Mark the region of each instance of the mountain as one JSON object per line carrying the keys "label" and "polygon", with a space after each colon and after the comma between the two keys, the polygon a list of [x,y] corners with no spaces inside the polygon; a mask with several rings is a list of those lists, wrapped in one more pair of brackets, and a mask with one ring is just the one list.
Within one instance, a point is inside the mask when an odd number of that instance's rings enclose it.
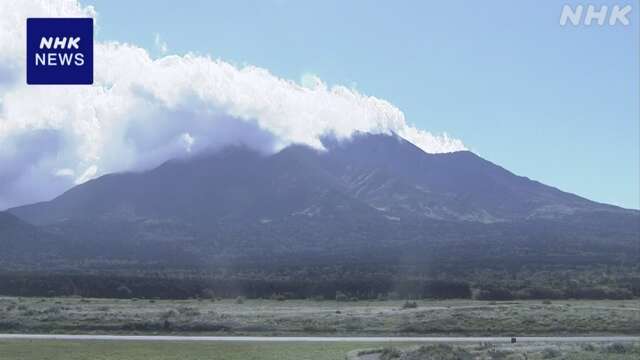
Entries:
{"label": "mountain", "polygon": [[403,216],[483,222],[487,223],[535,218],[559,217],[577,212],[602,211],[630,213],[623,209],[596,203],[516,175],[467,151],[444,154],[427,154],[401,137],[385,135],[358,135],[351,141],[339,142],[329,139],[324,142],[329,151],[321,152],[302,146],[291,146],[271,156],[265,156],[245,148],[233,147],[216,154],[210,154],[186,160],[172,160],[148,172],[107,175],[74,188],[52,201],[14,208],[10,212],[31,223],[39,225],[50,224],[67,219],[92,218],[173,218],[209,222],[213,220],[236,218],[272,218],[312,212],[316,209],[331,212],[345,208],[372,216],[398,217]]}
{"label": "mountain", "polygon": [[0,267],[5,268],[13,267],[18,263],[31,262],[50,261],[59,257],[60,252],[64,251],[64,245],[57,237],[19,219],[13,215],[7,212],[0,212],[0,247],[2,250],[2,256],[0,256]]}
{"label": "mountain", "polygon": [[540,218],[552,218],[583,211],[622,211],[615,207],[596,203],[514,174],[468,151],[440,154],[427,154],[409,142],[399,137],[379,135],[356,137],[353,142],[334,144],[326,156],[331,164],[333,174],[342,179],[352,195],[379,209],[390,212],[397,216],[408,213],[438,219],[492,222]]}
{"label": "mountain", "polygon": [[496,259],[513,260],[525,255],[539,259],[546,254],[580,256],[586,261],[609,254],[608,261],[626,259],[639,236],[640,212],[597,203],[514,174],[468,151],[443,154],[428,154],[396,135],[359,135],[349,140],[323,139],[325,150],[321,151],[298,145],[292,145],[272,155],[264,155],[243,147],[231,147],[220,151],[167,162],[150,171],[106,175],[73,188],[51,201],[9,209],[9,213],[72,246],[68,255],[77,259],[126,260],[147,264],[170,263],[202,266],[259,261],[317,263],[367,261],[391,262],[414,257],[416,262],[426,259],[446,258],[467,261],[471,258]]}

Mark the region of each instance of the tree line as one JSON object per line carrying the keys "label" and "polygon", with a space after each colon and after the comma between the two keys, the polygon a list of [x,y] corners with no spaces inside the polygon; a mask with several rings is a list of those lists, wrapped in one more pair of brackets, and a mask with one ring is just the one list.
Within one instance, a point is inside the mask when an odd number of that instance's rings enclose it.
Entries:
{"label": "tree line", "polygon": [[0,295],[34,297],[71,296],[106,298],[186,299],[193,298],[230,298],[243,297],[253,299],[261,298],[282,300],[291,299],[320,299],[344,301],[366,299],[462,299],[495,300],[530,299],[627,299],[640,296],[640,278],[630,278],[612,285],[559,285],[555,287],[535,285],[522,286],[515,282],[501,281],[485,281],[478,283],[457,279],[434,279],[426,278],[400,279],[393,276],[320,277],[274,278],[266,275],[249,277],[236,275],[223,277],[211,276],[167,276],[167,274],[145,275],[106,274],[5,272],[0,274]]}

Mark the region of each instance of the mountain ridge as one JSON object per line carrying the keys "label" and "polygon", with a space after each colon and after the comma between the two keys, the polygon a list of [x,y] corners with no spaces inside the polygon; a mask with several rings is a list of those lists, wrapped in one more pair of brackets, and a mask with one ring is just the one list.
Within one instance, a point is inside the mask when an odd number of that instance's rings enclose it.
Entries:
{"label": "mountain ridge", "polygon": [[640,233],[640,212],[597,203],[517,175],[470,152],[427,154],[404,139],[391,135],[358,135],[347,141],[325,139],[323,151],[295,144],[269,156],[244,147],[230,147],[216,152],[168,161],[149,171],[108,174],[75,187],[51,201],[9,209],[8,213],[39,234],[47,245],[45,254],[40,254],[36,240],[26,240],[36,245],[29,246],[43,259],[49,254],[83,266],[118,266],[124,262],[147,268],[156,266],[199,267],[266,263],[291,264],[369,263],[396,264],[400,261],[421,264],[455,263],[459,266],[506,264],[521,266],[531,263],[563,262],[576,264],[634,262]]}
{"label": "mountain ridge", "polygon": [[[190,196],[178,186],[197,187],[201,192],[198,198],[212,196],[215,200],[225,202],[238,202],[247,206],[250,201],[239,194],[254,191],[254,205],[261,200],[267,201],[268,195],[253,190],[264,185],[251,180],[260,179],[271,183],[273,190],[287,186],[300,186],[300,178],[310,184],[314,182],[325,189],[345,193],[351,197],[383,212],[387,209],[391,216],[421,214],[429,218],[486,222],[506,221],[540,217],[559,216],[577,211],[633,211],[591,201],[515,174],[468,151],[443,154],[428,154],[398,136],[374,135],[356,135],[352,140],[337,142],[324,141],[328,150],[323,152],[299,145],[292,145],[272,155],[263,155],[244,147],[227,148],[214,154],[201,154],[192,158],[168,161],[150,171],[109,174],[73,188],[53,200],[9,209],[7,211],[29,222],[40,226],[76,216],[105,215],[121,206],[120,212],[126,212],[127,204],[135,200],[158,203],[153,197],[139,199],[128,187],[135,187],[138,193],[156,188],[155,195],[174,196],[170,199],[187,211],[190,206],[179,199]],[[231,199],[204,186],[198,179],[221,182],[212,185],[236,190],[236,198]],[[279,192],[281,199],[287,197],[303,200],[314,193],[312,188],[301,189],[298,194]],[[111,208],[101,210],[87,205],[103,196]],[[113,204],[113,197],[123,199],[121,205]],[[151,207],[137,203],[136,210]],[[182,179],[181,174],[192,180]],[[234,186],[243,181],[242,187]],[[142,211],[144,217],[150,211]]]}

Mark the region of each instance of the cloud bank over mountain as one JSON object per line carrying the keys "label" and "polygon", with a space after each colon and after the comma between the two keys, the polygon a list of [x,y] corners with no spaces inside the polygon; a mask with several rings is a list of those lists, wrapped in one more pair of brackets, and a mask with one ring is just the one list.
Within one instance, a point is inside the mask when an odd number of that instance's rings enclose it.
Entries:
{"label": "cloud bank over mountain", "polygon": [[463,142],[445,135],[435,135],[407,124],[402,112],[387,101],[363,94],[344,86],[329,86],[317,77],[306,78],[303,84],[276,77],[267,70],[253,66],[238,67],[224,61],[194,54],[165,56],[155,59],[144,49],[134,45],[115,42],[96,42],[94,48],[94,86],[27,86],[25,79],[25,21],[26,17],[96,16],[96,11],[73,0],[43,0],[9,1],[0,2],[0,145],[0,209],[30,202],[49,199],[74,185],[106,173],[150,168],[172,158],[190,155],[206,149],[233,144],[243,144],[267,153],[275,151],[291,143],[302,143],[321,149],[320,136],[331,133],[340,138],[349,138],[354,132],[383,133],[395,132],[428,152],[434,153],[464,150]]}

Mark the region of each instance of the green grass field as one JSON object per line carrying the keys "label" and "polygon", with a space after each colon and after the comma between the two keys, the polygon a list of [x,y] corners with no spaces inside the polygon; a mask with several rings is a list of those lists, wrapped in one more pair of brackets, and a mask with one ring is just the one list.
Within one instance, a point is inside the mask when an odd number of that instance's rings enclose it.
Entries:
{"label": "green grass field", "polygon": [[351,351],[347,356],[347,360],[545,360],[549,359],[564,360],[637,360],[640,356],[640,344],[626,343],[594,343],[590,344],[565,342],[567,343],[539,343],[513,344],[503,343],[499,344],[481,343],[458,344],[454,345],[446,344],[426,344],[418,346],[388,347],[381,349],[368,349]]}
{"label": "green grass field", "polygon": [[177,342],[97,341],[27,340],[0,340],[0,359],[5,360],[197,360],[305,360],[341,360],[345,358],[345,354],[355,349],[378,347],[383,345],[374,343],[305,343],[297,342],[285,343],[241,342]]}
{"label": "green grass field", "polygon": [[[0,359],[5,360],[334,360],[387,359],[379,356],[386,352],[391,354],[389,344],[373,343],[346,343],[342,342],[318,343],[291,342],[285,343],[243,342],[162,342],[136,341],[78,341],[56,340],[0,340]],[[637,360],[640,355],[640,344],[624,343],[605,343],[589,344],[565,343],[495,344],[480,343],[460,345],[433,344],[420,346],[415,344],[394,345],[394,351],[404,355],[396,360],[468,359],[539,360],[547,359],[568,360]],[[455,351],[461,357],[451,357]],[[368,354],[361,358],[359,354]]]}

